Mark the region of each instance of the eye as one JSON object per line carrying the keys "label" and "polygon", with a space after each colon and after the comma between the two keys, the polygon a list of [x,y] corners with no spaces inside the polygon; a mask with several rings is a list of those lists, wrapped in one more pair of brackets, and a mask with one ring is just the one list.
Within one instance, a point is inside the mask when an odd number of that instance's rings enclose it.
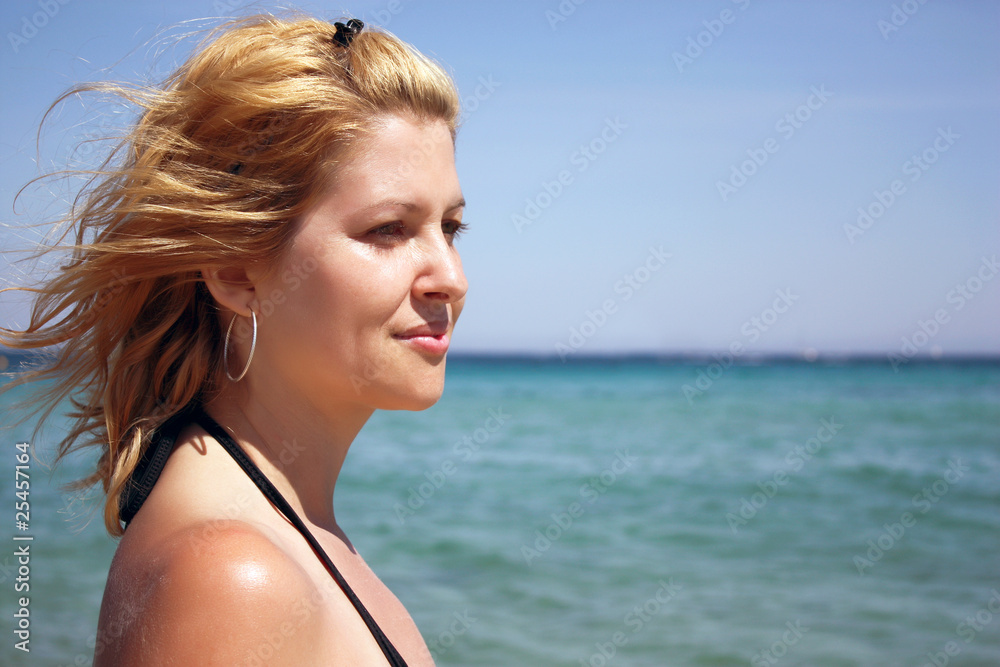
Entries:
{"label": "eye", "polygon": [[452,220],[447,220],[442,223],[442,227],[446,235],[451,236],[453,240],[465,233],[469,225],[460,221]]}
{"label": "eye", "polygon": [[402,223],[397,221],[380,226],[370,230],[367,234],[378,239],[389,239],[402,238],[404,230]]}

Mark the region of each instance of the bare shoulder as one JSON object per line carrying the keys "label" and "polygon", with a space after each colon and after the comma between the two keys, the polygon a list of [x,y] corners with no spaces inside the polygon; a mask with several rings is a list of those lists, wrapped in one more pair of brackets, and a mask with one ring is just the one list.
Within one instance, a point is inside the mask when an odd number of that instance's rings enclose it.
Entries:
{"label": "bare shoulder", "polygon": [[323,610],[308,603],[316,588],[307,574],[281,549],[253,525],[237,521],[193,524],[154,544],[123,541],[113,563],[102,606],[95,651],[94,666],[191,664],[206,665],[312,665],[324,628]]}

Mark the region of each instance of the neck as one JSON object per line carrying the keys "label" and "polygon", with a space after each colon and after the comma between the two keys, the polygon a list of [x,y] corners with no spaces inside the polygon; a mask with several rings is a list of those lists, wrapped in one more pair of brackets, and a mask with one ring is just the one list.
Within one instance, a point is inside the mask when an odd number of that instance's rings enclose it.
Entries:
{"label": "neck", "polygon": [[369,406],[347,403],[331,408],[329,401],[319,405],[289,387],[263,389],[248,382],[245,386],[229,385],[205,407],[206,411],[231,434],[252,460],[304,520],[318,527],[343,536],[336,522],[333,504],[335,486],[349,447],[374,410]]}

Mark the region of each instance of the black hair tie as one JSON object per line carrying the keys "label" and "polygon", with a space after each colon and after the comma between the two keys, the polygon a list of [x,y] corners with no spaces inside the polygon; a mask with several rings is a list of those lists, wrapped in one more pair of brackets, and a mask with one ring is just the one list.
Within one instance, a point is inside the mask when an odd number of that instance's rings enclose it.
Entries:
{"label": "black hair tie", "polygon": [[349,19],[346,25],[338,21],[334,25],[336,29],[332,39],[337,44],[344,47],[348,47],[355,36],[361,32],[364,26],[363,22],[357,19]]}

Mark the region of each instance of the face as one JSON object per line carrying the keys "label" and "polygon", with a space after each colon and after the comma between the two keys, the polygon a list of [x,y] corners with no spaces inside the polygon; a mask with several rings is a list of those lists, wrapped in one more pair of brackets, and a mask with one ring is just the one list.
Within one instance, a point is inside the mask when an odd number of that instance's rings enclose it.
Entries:
{"label": "face", "polygon": [[455,167],[453,140],[444,122],[423,123],[391,116],[374,132],[363,150],[340,169],[332,184],[303,219],[277,270],[256,276],[248,272],[256,290],[259,332],[254,367],[282,380],[275,385],[301,390],[318,406],[344,401],[385,409],[423,409],[438,401],[443,389],[446,351],[468,287],[454,239],[461,230],[464,203]]}

